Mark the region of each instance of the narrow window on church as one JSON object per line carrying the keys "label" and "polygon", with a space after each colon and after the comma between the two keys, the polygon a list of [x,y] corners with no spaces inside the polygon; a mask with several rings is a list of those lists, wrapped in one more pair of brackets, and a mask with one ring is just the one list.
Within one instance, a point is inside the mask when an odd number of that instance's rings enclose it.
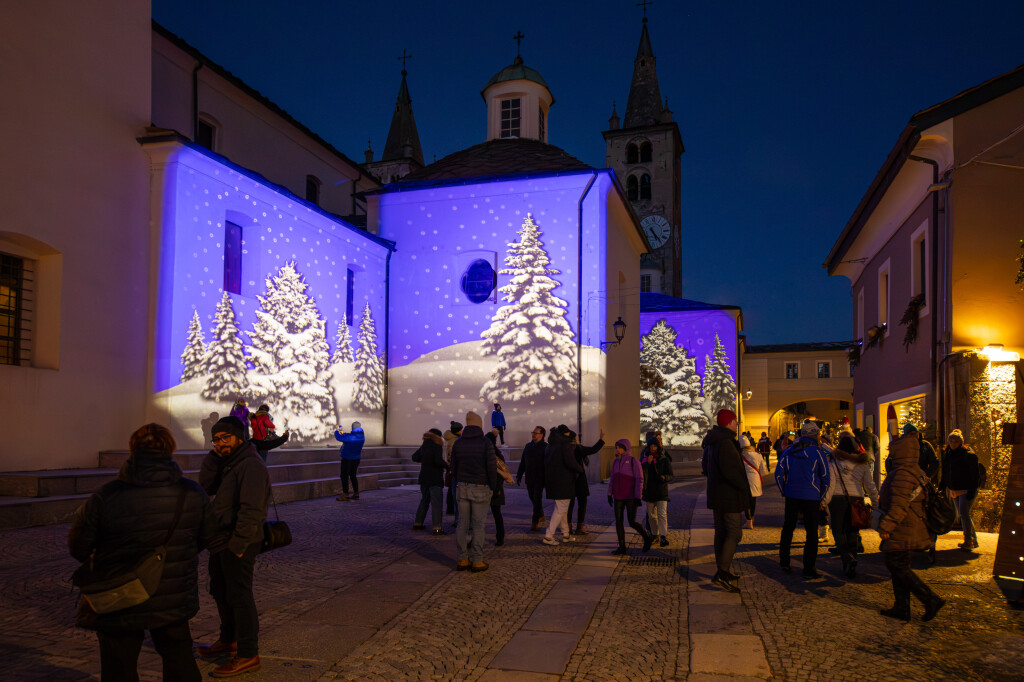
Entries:
{"label": "narrow window on church", "polygon": [[320,201],[320,188],[321,184],[318,178],[312,175],[307,175],[306,180],[306,185],[305,196],[306,200],[314,204],[319,205]]}
{"label": "narrow window on church", "polygon": [[234,223],[225,221],[224,271],[223,290],[229,293],[241,294],[242,270],[242,227]]}
{"label": "narrow window on church", "polygon": [[627,180],[627,196],[630,201],[636,201],[638,198],[638,182],[636,176],[629,176]]}
{"label": "narrow window on church", "polygon": [[636,145],[632,144],[628,144],[626,148],[626,163],[638,163],[638,151]]}
{"label": "narrow window on church", "polygon": [[645,274],[641,275],[640,288],[641,293],[647,293],[651,292],[651,288],[652,280],[651,275]]}
{"label": "narrow window on church", "polygon": [[640,162],[652,162],[652,145],[648,142],[643,142],[640,147]]}
{"label": "narrow window on church", "polygon": [[651,180],[649,175],[643,174],[640,179],[639,190],[640,200],[651,200]]}
{"label": "narrow window on church", "polygon": [[539,140],[543,142],[547,142],[546,135],[546,123],[543,108],[539,106],[538,108],[539,116],[538,120],[539,124]]}
{"label": "narrow window on church", "polygon": [[215,136],[215,126],[206,121],[199,119],[196,125],[196,137],[195,142],[205,148],[210,150],[214,150]]}
{"label": "narrow window on church", "polygon": [[346,287],[346,311],[347,321],[350,326],[354,324],[353,310],[354,302],[354,281],[355,273],[352,268],[347,268]]}
{"label": "narrow window on church", "polygon": [[501,101],[501,123],[500,138],[519,137],[521,128],[521,110],[519,98],[514,98]]}

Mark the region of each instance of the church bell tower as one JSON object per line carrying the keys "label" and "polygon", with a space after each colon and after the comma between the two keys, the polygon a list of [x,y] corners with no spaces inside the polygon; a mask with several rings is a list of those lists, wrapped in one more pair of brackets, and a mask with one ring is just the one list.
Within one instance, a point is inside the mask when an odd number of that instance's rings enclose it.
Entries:
{"label": "church bell tower", "polygon": [[602,133],[606,143],[606,166],[613,169],[626,190],[628,198],[653,249],[652,253],[642,256],[640,292],[661,292],[681,298],[681,155],[685,151],[677,124],[673,120],[667,101],[662,99],[656,72],[656,59],[651,44],[646,14],[643,23],[624,118],[620,120],[614,105],[608,129]]}

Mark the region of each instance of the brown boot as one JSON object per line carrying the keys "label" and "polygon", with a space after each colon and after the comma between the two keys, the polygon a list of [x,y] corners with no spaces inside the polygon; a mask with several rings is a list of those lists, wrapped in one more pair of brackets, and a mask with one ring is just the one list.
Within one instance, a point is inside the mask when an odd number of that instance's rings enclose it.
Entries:
{"label": "brown boot", "polygon": [[585,529],[583,524],[579,524],[576,528],[575,533],[577,535],[585,535],[589,534],[587,530]]}
{"label": "brown boot", "polygon": [[349,501],[349,496],[344,493],[340,496],[336,497],[337,502],[338,501]]}
{"label": "brown boot", "polygon": [[533,520],[531,524],[530,530],[535,532],[538,528],[539,522],[539,520]]}

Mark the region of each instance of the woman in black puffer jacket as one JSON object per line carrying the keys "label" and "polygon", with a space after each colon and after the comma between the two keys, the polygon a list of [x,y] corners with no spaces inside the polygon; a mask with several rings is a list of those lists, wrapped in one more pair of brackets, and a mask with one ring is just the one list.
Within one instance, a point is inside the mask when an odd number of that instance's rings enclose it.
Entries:
{"label": "woman in black puffer jacket", "polygon": [[133,434],[129,444],[131,455],[121,469],[116,480],[101,487],[74,515],[68,539],[71,556],[84,563],[91,561],[94,574],[112,576],[131,568],[144,556],[163,544],[171,529],[180,498],[184,496],[181,516],[167,545],[167,557],[157,592],[144,603],[119,611],[97,615],[83,600],[79,607],[77,625],[97,631],[101,658],[101,679],[138,680],[137,661],[146,630],[150,631],[156,650],[162,656],[164,680],[201,680],[192,651],[192,639],[188,622],[198,611],[198,556],[214,528],[210,499],[197,482],[183,478],[182,471],[171,458],[176,443],[166,427],[148,423]]}
{"label": "woman in black puffer jacket", "polygon": [[942,473],[939,489],[947,492],[956,502],[964,536],[964,541],[960,546],[962,551],[969,552],[978,547],[977,537],[971,514],[971,510],[980,485],[980,471],[977,455],[964,443],[962,431],[955,429],[949,435],[946,448],[942,457]]}

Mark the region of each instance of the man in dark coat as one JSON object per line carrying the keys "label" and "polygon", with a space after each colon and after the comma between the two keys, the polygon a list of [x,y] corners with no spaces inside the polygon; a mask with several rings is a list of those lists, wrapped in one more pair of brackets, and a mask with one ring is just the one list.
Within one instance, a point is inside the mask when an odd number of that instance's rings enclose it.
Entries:
{"label": "man in dark coat", "polygon": [[449,467],[444,457],[444,444],[442,432],[435,427],[423,434],[423,443],[412,457],[412,461],[421,463],[418,480],[421,490],[421,500],[415,516],[413,530],[423,530],[425,517],[428,507],[432,510],[433,535],[443,535],[442,522],[443,515],[442,496],[444,473]]}
{"label": "man in dark coat", "polygon": [[576,477],[585,473],[575,456],[575,447],[570,440],[570,430],[564,424],[552,429],[545,453],[545,486],[547,498],[556,502],[543,542],[549,545],[557,545],[558,541],[554,537],[557,528],[561,528],[563,543],[576,539],[569,533],[568,510],[569,502],[576,493]]}
{"label": "man in dark coat", "polygon": [[780,537],[780,566],[786,572],[791,571],[790,562],[791,543],[798,519],[802,514],[806,537],[803,554],[803,579],[812,580],[822,577],[815,567],[819,541],[818,530],[819,514],[824,508],[824,500],[831,481],[827,453],[819,442],[819,428],[816,422],[807,419],[801,427],[799,439],[782,453],[777,462],[774,474],[777,484],[785,499],[784,520]]}
{"label": "man in dark coat", "polygon": [[210,592],[216,602],[221,621],[220,636],[214,644],[197,647],[197,654],[203,658],[216,658],[233,653],[232,660],[212,671],[214,677],[226,677],[259,670],[258,640],[259,620],[253,593],[253,579],[255,560],[262,547],[263,528],[271,492],[267,468],[251,441],[245,440],[245,429],[236,417],[224,417],[212,427],[213,450],[207,456],[201,466],[199,481],[209,495],[214,496],[213,509],[218,529],[209,544]]}
{"label": "man in dark coat", "polygon": [[[193,655],[189,621],[199,610],[197,569],[198,555],[214,529],[210,500],[199,484],[183,477],[180,467],[171,459],[176,443],[166,427],[149,423],[133,433],[129,444],[130,456],[121,469],[116,480],[104,485],[74,513],[68,539],[70,554],[83,563],[91,561],[94,575],[104,575],[128,569],[159,546],[166,546],[166,561],[157,591],[145,602],[116,612],[97,614],[82,600],[77,625],[97,631],[100,649],[102,679],[138,679],[137,661],[147,629],[163,662],[163,679],[197,681],[202,679]],[[180,505],[180,516],[171,530]]]}
{"label": "man in dark coat", "polygon": [[[583,474],[576,477],[576,489],[574,497],[570,501],[567,514],[570,527],[570,534],[582,535],[588,534],[584,526],[587,506],[590,490],[586,472],[590,456],[601,451],[605,444],[603,438],[604,434],[603,429],[599,429],[599,440],[593,446],[587,447],[578,444],[575,432],[570,432],[570,440],[573,444],[576,459],[584,470]],[[578,515],[575,529],[572,522],[574,506],[578,503]]]}
{"label": "man in dark coat", "polygon": [[458,550],[457,570],[485,571],[489,567],[483,560],[484,526],[493,493],[497,488],[497,464],[496,449],[483,433],[481,416],[471,412],[466,414],[466,425],[460,438],[454,442],[451,452],[451,465],[459,510],[456,537]]}
{"label": "man in dark coat", "polygon": [[540,426],[535,426],[531,434],[531,441],[524,446],[516,476],[517,485],[519,485],[525,475],[528,494],[533,506],[533,512],[531,524],[531,530],[535,532],[540,524],[546,523],[543,510],[544,478],[544,455],[547,444],[545,443],[546,429]]}
{"label": "man in dark coat", "polygon": [[738,422],[736,414],[730,410],[721,409],[716,416],[717,425],[710,430],[703,442],[707,471],[707,506],[714,511],[714,545],[717,570],[711,582],[729,592],[740,592],[735,583],[740,577],[731,572],[731,562],[737,546],[742,538],[742,513],[750,508],[750,490],[737,440]]}

